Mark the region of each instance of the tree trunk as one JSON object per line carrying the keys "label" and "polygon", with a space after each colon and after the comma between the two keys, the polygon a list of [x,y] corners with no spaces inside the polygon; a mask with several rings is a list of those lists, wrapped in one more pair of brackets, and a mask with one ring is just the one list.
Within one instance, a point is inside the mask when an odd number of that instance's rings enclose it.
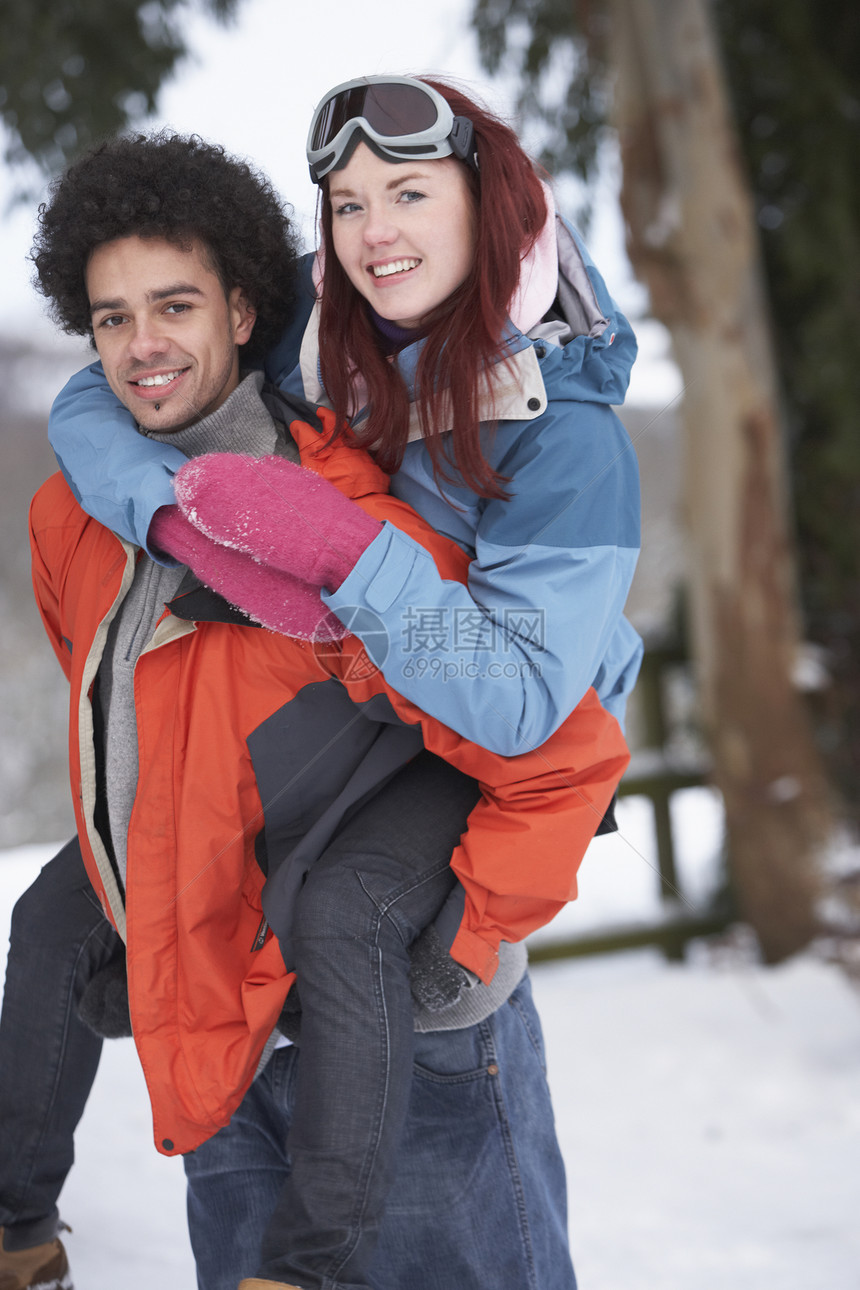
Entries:
{"label": "tree trunk", "polygon": [[683,413],[691,643],[697,665],[714,778],[724,797],[733,881],[742,917],[756,930],[765,960],[776,961],[801,948],[815,932],[815,901],[819,886],[818,854],[830,827],[830,803],[803,699],[793,682],[799,626],[789,527],[783,434],[751,201],[733,133],[716,45],[704,0],[609,0],[615,124],[619,130],[623,169],[622,201],[631,264],[650,292],[654,315],[668,327],[684,384]]}

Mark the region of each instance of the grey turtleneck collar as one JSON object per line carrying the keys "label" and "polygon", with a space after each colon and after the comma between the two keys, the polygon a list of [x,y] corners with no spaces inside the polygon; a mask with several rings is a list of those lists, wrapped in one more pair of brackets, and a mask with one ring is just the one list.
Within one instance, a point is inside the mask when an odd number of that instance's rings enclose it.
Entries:
{"label": "grey turtleneck collar", "polygon": [[140,429],[143,435],[158,442],[171,444],[190,457],[216,452],[239,452],[260,458],[274,452],[278,438],[273,420],[260,396],[264,378],[262,372],[252,372],[245,377],[219,408],[193,424],[177,431],[165,433]]}

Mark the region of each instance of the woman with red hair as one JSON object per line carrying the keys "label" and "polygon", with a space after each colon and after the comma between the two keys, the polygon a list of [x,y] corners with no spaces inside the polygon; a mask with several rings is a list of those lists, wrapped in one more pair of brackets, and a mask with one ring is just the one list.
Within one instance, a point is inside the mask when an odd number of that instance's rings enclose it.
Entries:
{"label": "woman with red hair", "polygon": [[437,81],[374,76],[330,91],[316,112],[307,143],[312,176],[321,186],[321,249],[313,266],[314,306],[296,367],[290,344],[270,355],[269,370],[278,382],[316,402],[327,403],[391,476],[391,489],[472,556],[467,587],[454,589],[437,577],[414,543],[392,528],[373,541],[338,588],[323,590],[324,603],[361,636],[389,683],[425,710],[491,750],[511,756],[544,743],[592,685],[605,706],[623,723],[625,701],[638,670],[641,642],[622,614],[639,547],[638,469],[633,448],[611,405],[622,403],[636,346],[628,322],[615,306],[574,229],[556,214],[551,192],[507,125],[460,91]]}
{"label": "woman with red hair", "polygon": [[[211,539],[245,552],[319,594],[311,615],[329,610],[358,637],[393,689],[468,739],[509,757],[543,746],[589,693],[621,723],[642,647],[622,615],[639,542],[638,477],[633,449],[611,406],[623,399],[636,342],[573,229],[556,215],[552,195],[508,127],[463,93],[436,80],[373,76],[336,87],[321,101],[311,126],[307,158],[321,190],[322,248],[306,263],[307,305],[267,361],[267,375],[288,392],[333,408],[340,434],[369,450],[391,477],[391,491],[467,552],[470,562],[465,583],[444,579],[422,546],[390,523],[379,525],[325,482],[275,457],[243,470],[225,456],[198,457],[190,468],[176,448],[139,437],[103,411],[110,395],[89,374],[74,379],[54,406],[51,439],[77,494],[100,521],[159,555],[157,510],[175,503],[173,475],[180,470],[178,496],[185,515]],[[187,1162],[193,1190],[203,1193],[232,1125]],[[548,1247],[534,1256],[546,1270],[541,1290],[573,1287],[571,1264]],[[84,425],[88,442],[86,479],[76,474],[75,436]],[[91,451],[99,435],[113,441],[110,455]],[[124,434],[131,445],[124,466],[117,445]],[[237,597],[236,602],[266,622],[264,612]]]}

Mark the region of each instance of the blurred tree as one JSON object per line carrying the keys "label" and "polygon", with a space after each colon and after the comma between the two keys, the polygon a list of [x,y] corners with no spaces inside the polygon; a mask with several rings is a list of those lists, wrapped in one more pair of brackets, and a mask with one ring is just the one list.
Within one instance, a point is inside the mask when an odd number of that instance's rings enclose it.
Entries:
{"label": "blurred tree", "polygon": [[714,7],[734,109],[757,214],[788,426],[801,590],[808,636],[825,648],[833,683],[817,724],[821,744],[848,811],[860,823],[860,483],[860,378],[856,351],[860,317],[860,4],[847,0],[719,0]]}
{"label": "blurred tree", "polygon": [[[827,733],[843,784],[856,785],[860,680],[860,592],[856,571],[860,517],[859,384],[848,351],[858,323],[860,234],[858,9],[854,0],[825,0],[813,9],[803,0],[476,0],[474,20],[488,71],[513,65],[522,85],[521,110],[544,128],[543,161],[593,179],[610,120],[620,129],[623,174],[622,197],[631,261],[650,291],[654,314],[668,325],[686,386],[684,417],[692,559],[690,595],[693,636],[717,781],[724,794],[738,901],[772,960],[800,946],[814,928],[815,853],[827,827],[827,792],[791,671],[797,636],[788,498],[784,477],[784,416],[777,388],[781,384],[790,409],[803,597],[810,634],[831,649],[838,701]],[[759,233],[776,333],[779,379],[775,375],[758,258]],[[734,95],[733,112],[725,101],[723,63]],[[709,22],[719,18],[720,49]]]}
{"label": "blurred tree", "polygon": [[[58,172],[76,154],[155,110],[160,87],[188,51],[182,35],[180,17],[190,0],[4,0],[0,42],[0,115],[10,137],[4,159],[13,166],[33,158],[44,173]],[[239,0],[194,0],[197,5],[223,23],[234,16]]]}

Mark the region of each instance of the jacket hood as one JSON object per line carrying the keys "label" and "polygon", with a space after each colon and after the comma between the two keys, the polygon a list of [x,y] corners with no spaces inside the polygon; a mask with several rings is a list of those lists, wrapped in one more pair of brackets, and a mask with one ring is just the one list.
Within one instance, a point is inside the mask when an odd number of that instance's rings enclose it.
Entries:
{"label": "jacket hood", "polygon": [[543,185],[547,204],[547,220],[530,254],[524,259],[518,287],[510,306],[509,352],[516,352],[528,343],[545,341],[560,346],[564,351],[566,397],[617,404],[623,402],[637,348],[629,322],[617,307],[576,229],[557,212],[550,187]]}

